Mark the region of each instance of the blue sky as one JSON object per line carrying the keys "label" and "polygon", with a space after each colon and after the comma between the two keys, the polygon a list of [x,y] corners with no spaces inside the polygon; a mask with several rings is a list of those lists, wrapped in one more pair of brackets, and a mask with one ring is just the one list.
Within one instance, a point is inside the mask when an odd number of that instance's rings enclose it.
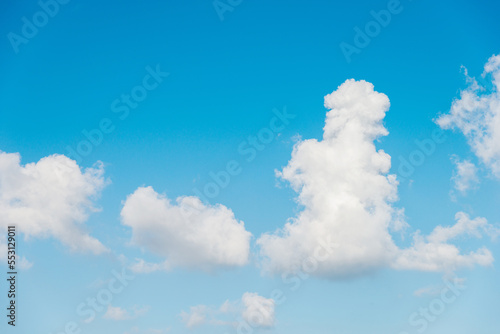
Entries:
{"label": "blue sky", "polygon": [[[348,60],[340,49],[343,42],[355,46],[356,26],[363,30],[374,19],[370,11],[386,10],[392,1],[318,2],[278,1],[222,1],[217,5],[232,7],[220,17],[212,1],[196,1],[189,4],[167,1],[104,3],[72,0],[58,8],[26,43],[12,43],[12,33],[21,36],[25,17],[31,22],[42,7],[35,1],[25,3],[5,2],[1,5],[0,80],[0,152],[21,155],[16,169],[7,164],[14,156],[3,155],[0,166],[0,205],[6,213],[0,225],[16,224],[19,232],[18,252],[28,264],[19,274],[18,324],[14,330],[2,320],[1,330],[59,334],[73,320],[82,333],[238,333],[231,323],[245,318],[246,300],[271,303],[270,325],[251,326],[253,333],[418,333],[423,325],[412,325],[408,317],[440,299],[444,278],[455,277],[467,287],[421,333],[494,333],[500,324],[494,313],[500,306],[499,274],[496,262],[425,270],[403,268],[380,258],[358,260],[352,265],[371,269],[339,276],[337,261],[322,267],[326,274],[313,273],[295,290],[283,280],[279,269],[273,274],[266,271],[266,257],[279,268],[290,264],[258,243],[262,235],[282,228],[288,220],[313,207],[307,192],[295,191],[289,184],[302,172],[310,176],[299,187],[310,185],[347,162],[333,158],[319,167],[298,156],[292,158],[293,147],[308,139],[323,139],[326,113],[324,97],[332,92],[363,103],[365,94],[345,93],[338,87],[351,78],[359,81],[344,86],[347,92],[365,89],[378,100],[383,92],[391,102],[385,116],[378,120],[390,133],[368,140],[392,157],[389,171],[380,175],[395,174],[400,182],[395,203],[375,192],[372,199],[384,210],[403,208],[407,229],[389,232],[398,249],[411,249],[416,230],[429,236],[437,226],[453,226],[457,212],[465,212],[472,221],[480,216],[488,222],[482,238],[464,235],[450,241],[464,254],[486,247],[495,261],[500,255],[500,245],[491,237],[500,221],[498,165],[500,158],[497,95],[492,83],[495,69],[482,78],[486,63],[496,67],[493,56],[499,54],[498,4],[457,1],[402,1],[390,21]],[[205,196],[199,204],[206,214],[187,217],[193,226],[204,227],[211,214],[222,224],[213,237],[223,255],[195,251],[198,245],[189,243],[181,227],[162,229],[182,211],[174,199],[184,196],[198,196],[213,179],[210,174],[226,170],[229,161],[236,161],[240,169],[215,196]],[[153,272],[137,272],[127,286],[87,324],[76,308],[106,288],[116,272],[131,268],[141,260],[157,266]],[[249,162],[241,149],[285,112],[294,115]],[[444,138],[409,176],[400,175],[401,160],[420,150],[415,141],[430,141],[441,128]],[[459,101],[461,90],[488,99],[488,107],[471,107],[474,111],[492,116],[497,122],[484,122],[459,111],[470,110]],[[73,165],[59,154],[76,160],[67,147],[77,151],[87,139],[82,132],[101,128],[103,121],[110,130]],[[135,92],[148,93],[124,118],[111,104]],[[55,186],[44,192],[59,163],[71,166],[61,189]],[[47,166],[25,179],[15,170],[47,158]],[[325,147],[326,152],[357,152],[358,146],[349,143],[344,147]],[[301,168],[282,179],[275,174],[294,162]],[[463,67],[486,90],[477,92],[467,82]],[[343,198],[332,184],[325,183],[326,198]],[[104,250],[100,251],[79,241],[90,235]],[[200,249],[212,246],[206,233],[199,233]],[[282,240],[284,246],[302,242],[298,234]],[[270,296],[276,288],[287,298],[281,304]],[[23,203],[24,212],[13,211],[14,200]],[[38,188],[38,199],[20,192]],[[384,112],[383,101],[366,106]],[[161,193],[171,200],[172,209],[166,209]],[[85,168],[93,168],[99,175],[85,174]],[[306,250],[296,250],[298,259],[308,254]],[[177,237],[186,244],[169,246]],[[333,182],[348,182],[341,173]],[[310,227],[304,217],[296,226]],[[236,246],[226,242],[234,233]],[[457,114],[449,113],[455,99]],[[144,80],[155,88],[144,90]],[[75,208],[83,210],[82,218],[75,214]],[[359,79],[373,84],[372,90]],[[467,134],[467,125],[476,129]],[[302,193],[306,201],[296,199]]]}

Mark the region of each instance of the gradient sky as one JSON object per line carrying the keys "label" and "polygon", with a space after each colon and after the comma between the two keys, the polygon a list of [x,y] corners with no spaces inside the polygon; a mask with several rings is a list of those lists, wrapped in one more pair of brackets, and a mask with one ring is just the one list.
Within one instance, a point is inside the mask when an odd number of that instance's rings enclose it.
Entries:
{"label": "gradient sky", "polygon": [[[307,278],[295,292],[278,276],[262,275],[256,241],[263,233],[275,231],[302,210],[290,185],[277,179],[275,172],[288,164],[296,138],[321,138],[326,112],[323,98],[348,79],[365,80],[390,99],[391,106],[383,122],[390,133],[375,143],[393,158],[390,172],[400,179],[397,207],[405,208],[406,222],[411,226],[402,239],[396,232],[393,240],[401,247],[412,244],[411,234],[417,230],[428,235],[437,225],[452,226],[456,212],[463,211],[474,217],[484,217],[492,225],[500,223],[500,183],[474,153],[460,131],[445,130],[446,140],[408,177],[399,176],[400,157],[406,159],[418,148],[414,141],[428,139],[439,127],[434,121],[448,110],[466,84],[463,67],[481,83],[484,64],[500,50],[498,2],[401,0],[401,11],[348,62],[340,48],[342,42],[354,45],[355,27],[363,27],[373,19],[369,11],[386,9],[389,1],[243,1],[220,17],[211,1],[178,2],[164,1],[106,3],[73,0],[63,5],[31,39],[14,50],[8,33],[21,34],[24,16],[30,20],[41,8],[37,1],[17,2],[9,0],[0,4],[0,151],[20,154],[23,166],[57,153],[72,157],[68,148],[76,149],[85,137],[82,131],[95,129],[107,118],[114,127],[90,153],[82,156],[78,166],[87,168],[102,160],[108,184],[94,204],[100,209],[85,221],[86,230],[111,251],[100,255],[73,252],[54,237],[20,237],[17,251],[33,265],[19,273],[18,326],[11,330],[2,319],[1,332],[59,334],[69,321],[75,321],[84,333],[219,333],[237,333],[233,327],[207,324],[187,329],[180,314],[199,304],[217,308],[227,300],[237,301],[248,291],[269,298],[274,288],[284,290],[286,301],[275,307],[275,326],[254,331],[269,333],[331,333],[342,334],[419,332],[407,318],[436,298],[434,294],[414,291],[443,289],[443,273],[381,269],[364,275],[339,279]],[[136,258],[158,263],[161,258],[130,243],[132,230],[119,219],[124,200],[140,186],[150,186],[171,198],[196,195],[231,159],[240,162],[242,171],[205,204],[221,204],[230,209],[252,234],[250,262],[246,266],[209,272],[179,268],[138,275],[110,304],[138,315],[124,320],[105,319],[103,310],[91,323],[83,323],[75,308],[85,299],[96,295],[114,273]],[[454,334],[468,333],[497,334],[500,323],[496,310],[500,309],[500,273],[496,264],[462,269],[455,273],[466,280],[467,289],[434,321],[430,321],[425,333]],[[237,147],[270,123],[275,111],[285,109],[296,117],[249,163]],[[112,106],[113,102],[143,82],[144,76],[157,67],[168,74],[123,120]],[[454,154],[477,165],[479,184],[464,196],[453,191]],[[459,240],[465,252],[486,246],[497,260],[500,256],[500,244],[487,237]],[[1,291],[2,310],[6,299]]]}

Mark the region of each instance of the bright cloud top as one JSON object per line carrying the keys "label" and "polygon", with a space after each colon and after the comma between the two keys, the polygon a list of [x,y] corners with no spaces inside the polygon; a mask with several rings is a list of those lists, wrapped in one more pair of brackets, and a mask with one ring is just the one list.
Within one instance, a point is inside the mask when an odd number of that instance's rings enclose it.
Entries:
{"label": "bright cloud top", "polygon": [[[264,260],[264,269],[271,272],[282,273],[304,270],[304,265],[312,261],[316,261],[313,274],[320,277],[335,278],[357,275],[383,267],[392,267],[398,269],[410,269],[444,271],[475,264],[488,265],[493,261],[490,252],[484,249],[462,256],[457,247],[447,243],[451,238],[436,237],[449,229],[460,234],[471,230],[459,228],[465,218],[461,218],[455,226],[447,228],[438,227],[425,240],[417,231],[413,246],[403,250],[395,245],[390,232],[402,229],[407,225],[402,219],[402,212],[391,204],[398,199],[396,175],[388,175],[391,165],[391,157],[382,150],[377,150],[373,142],[388,133],[382,122],[390,105],[388,97],[375,91],[371,83],[351,79],[342,84],[336,91],[325,97],[325,106],[330,110],[327,114],[323,140],[310,139],[298,142],[294,148],[291,160],[278,176],[289,182],[298,195],[298,201],[304,208],[295,218],[291,218],[284,228],[274,233],[262,235],[258,240]],[[318,244],[327,237],[335,247],[329,256],[318,259]],[[477,229],[479,225],[471,224]]]}
{"label": "bright cloud top", "polygon": [[484,68],[483,77],[491,79],[491,88],[489,83],[483,86],[479,85],[474,78],[467,77],[469,85],[466,89],[460,92],[460,98],[454,100],[449,113],[438,118],[437,122],[440,127],[444,129],[459,129],[467,139],[472,150],[476,155],[493,173],[496,177],[500,178],[500,95],[499,91],[500,87],[500,55],[490,57]]}
{"label": "bright cloud top", "polygon": [[140,187],[132,194],[128,196],[123,206],[121,213],[123,224],[132,228],[132,243],[150,251],[165,258],[167,263],[159,265],[149,264],[140,261],[133,267],[138,271],[149,272],[168,267],[179,266],[209,271],[223,267],[243,266],[247,263],[249,255],[251,233],[245,230],[244,223],[236,220],[232,211],[223,205],[209,206],[205,205],[196,197],[179,197],[174,205],[166,196],[155,193],[152,187]]}
{"label": "bright cloud top", "polygon": [[24,166],[20,165],[20,155],[9,153],[0,152],[0,217],[0,226],[14,225],[28,238],[32,237],[41,238],[54,237],[74,251],[89,252],[96,254],[102,253],[108,250],[99,241],[87,233],[84,224],[91,212],[97,211],[93,202],[100,194],[106,183],[103,175],[104,171],[102,165],[82,171],[76,162],[63,155],[53,155],[43,158],[36,163],[29,163]]}
{"label": "bright cloud top", "polygon": [[266,298],[255,293],[248,292],[243,294],[241,300],[235,301],[226,301],[218,308],[205,305],[199,305],[191,307],[189,312],[181,312],[180,316],[186,327],[191,329],[202,325],[223,326],[229,326],[236,327],[239,332],[250,332],[252,328],[272,328],[275,324],[275,300]]}

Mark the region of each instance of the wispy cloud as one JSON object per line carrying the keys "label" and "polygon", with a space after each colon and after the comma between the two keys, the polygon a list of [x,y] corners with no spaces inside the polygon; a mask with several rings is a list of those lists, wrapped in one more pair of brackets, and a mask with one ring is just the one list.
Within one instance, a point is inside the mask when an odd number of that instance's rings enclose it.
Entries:
{"label": "wispy cloud", "polygon": [[119,307],[115,307],[108,305],[106,312],[103,316],[104,319],[119,321],[135,319],[146,314],[150,307],[142,307],[134,306],[131,310],[127,310],[123,308]]}
{"label": "wispy cloud", "polygon": [[439,126],[444,129],[458,129],[466,138],[471,149],[484,165],[488,167],[497,178],[500,178],[500,64],[500,55],[492,55],[484,67],[484,71],[482,77],[491,82],[483,85],[478,84],[476,79],[468,76],[467,70],[465,70],[468,85],[466,89],[462,90],[459,98],[454,100],[448,114],[441,115],[436,121]]}

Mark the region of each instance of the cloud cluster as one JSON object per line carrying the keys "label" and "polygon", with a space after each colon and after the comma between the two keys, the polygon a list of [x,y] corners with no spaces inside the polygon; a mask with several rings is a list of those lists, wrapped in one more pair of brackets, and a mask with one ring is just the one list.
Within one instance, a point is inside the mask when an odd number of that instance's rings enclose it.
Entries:
{"label": "cloud cluster", "polygon": [[205,305],[199,305],[191,307],[189,312],[181,312],[180,316],[186,327],[191,329],[202,325],[223,326],[232,326],[238,328],[270,328],[274,327],[275,321],[275,301],[261,296],[256,293],[247,292],[243,294],[241,300],[231,302],[227,300],[219,307],[213,307]]}
{"label": "cloud cluster", "polygon": [[487,266],[493,263],[493,257],[490,251],[483,247],[477,250],[464,255],[460,253],[459,248],[448,242],[463,236],[470,236],[479,238],[483,235],[487,235],[494,239],[498,234],[498,230],[489,224],[486,219],[480,217],[472,219],[466,214],[462,212],[458,212],[455,217],[456,221],[455,225],[448,227],[437,226],[428,236],[422,236],[418,230],[414,235],[412,247],[400,250],[398,255],[392,266],[397,269],[401,269],[427,271],[438,271],[450,273],[462,267],[471,267],[477,264],[483,266]]}
{"label": "cloud cluster", "polygon": [[242,301],[244,305],[244,309],[242,313],[242,318],[249,324],[253,327],[270,328],[274,327],[275,319],[275,301],[261,296],[255,293],[250,293],[246,292],[242,297]]}
{"label": "cloud cluster", "polygon": [[476,79],[467,76],[467,71],[465,71],[468,83],[468,87],[460,92],[460,97],[454,100],[449,113],[441,116],[436,121],[439,126],[444,129],[459,129],[467,139],[468,143],[475,154],[492,172],[498,178],[500,178],[500,55],[494,55],[489,59],[484,68],[483,78],[487,78],[492,82],[482,85],[478,84]]}
{"label": "cloud cluster", "polygon": [[176,266],[199,269],[209,271],[219,268],[241,266],[248,262],[251,233],[245,230],[244,224],[235,219],[233,212],[223,205],[210,206],[204,204],[196,197],[179,197],[174,204],[165,196],[154,191],[152,187],[139,187],[133,194],[129,195],[124,203],[121,214],[123,224],[132,228],[132,243],[165,258],[166,262],[162,264],[148,264],[141,260],[132,267],[137,272],[149,272]]}
{"label": "cloud cluster", "polygon": [[5,228],[9,225],[16,225],[18,230],[23,233],[26,238],[42,238],[53,237],[74,251],[88,252],[99,254],[107,251],[106,247],[93,237],[88,234],[84,224],[90,213],[97,210],[93,202],[100,194],[106,183],[102,164],[82,171],[76,162],[63,155],[53,155],[43,158],[39,162],[20,165],[20,155],[16,153],[6,153],[0,151],[0,227]]}
{"label": "cloud cluster", "polygon": [[[289,164],[277,175],[289,183],[298,194],[298,203],[304,207],[297,217],[291,218],[283,228],[273,233],[264,234],[257,240],[264,263],[264,270],[276,273],[298,272],[306,259],[313,257],[319,241],[328,236],[336,246],[331,255],[319,262],[313,274],[320,277],[339,278],[357,275],[380,268],[409,269],[443,271],[473,264],[488,265],[493,261],[490,251],[483,249],[462,256],[457,247],[448,243],[453,233],[457,235],[467,233],[475,235],[483,220],[471,220],[460,213],[456,226],[443,228],[439,226],[427,237],[421,237],[419,231],[415,233],[413,245],[407,249],[402,249],[395,245],[390,232],[408,226],[402,219],[402,211],[392,206],[398,197],[396,176],[388,174],[391,166],[391,157],[382,150],[377,150],[373,142],[388,133],[382,122],[391,103],[386,95],[374,91],[372,84],[365,81],[348,80],[332,93],[325,97],[325,105],[328,109],[322,140],[310,139],[298,142],[295,146]],[[476,228],[474,233],[463,226],[472,226]]]}

